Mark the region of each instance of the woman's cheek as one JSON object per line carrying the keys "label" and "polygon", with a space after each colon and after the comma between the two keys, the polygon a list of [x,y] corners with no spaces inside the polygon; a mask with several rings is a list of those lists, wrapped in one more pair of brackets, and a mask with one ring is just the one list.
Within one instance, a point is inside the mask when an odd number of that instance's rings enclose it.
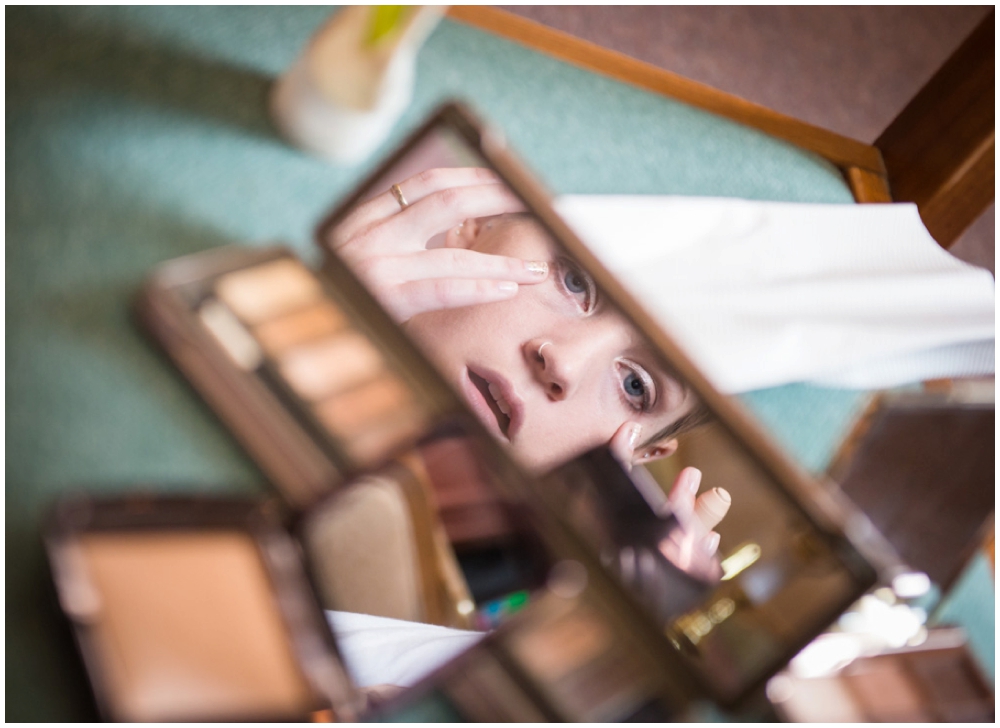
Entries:
{"label": "woman's cheek", "polygon": [[561,410],[559,417],[553,421],[536,420],[531,432],[513,447],[514,452],[523,465],[536,472],[549,470],[595,448],[608,445],[614,435],[625,420],[619,416],[609,415],[605,408],[589,406],[580,408],[573,412]]}

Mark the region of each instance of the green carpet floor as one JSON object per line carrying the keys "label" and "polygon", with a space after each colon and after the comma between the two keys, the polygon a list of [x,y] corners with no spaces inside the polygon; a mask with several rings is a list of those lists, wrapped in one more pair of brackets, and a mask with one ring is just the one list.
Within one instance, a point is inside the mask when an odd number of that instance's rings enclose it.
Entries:
{"label": "green carpet floor", "polygon": [[[290,147],[277,137],[267,117],[266,100],[271,81],[291,64],[330,9],[321,7],[17,8],[6,12],[6,716],[8,720],[74,720],[91,714],[54,623],[38,533],[41,516],[56,495],[78,488],[116,490],[150,487],[196,492],[265,492],[263,478],[207,409],[130,322],[130,300],[145,274],[159,261],[224,244],[256,245],[280,240],[309,255],[313,227],[327,209],[374,165],[376,159],[352,169],[333,168]],[[460,97],[505,130],[513,146],[555,193],[663,193],[842,203],[852,198],[836,168],[812,155],[737,124],[575,68],[448,20],[437,29],[420,56],[415,102],[379,156],[445,98]],[[807,468],[821,469],[861,403],[862,393],[796,386],[756,393],[745,399]]]}

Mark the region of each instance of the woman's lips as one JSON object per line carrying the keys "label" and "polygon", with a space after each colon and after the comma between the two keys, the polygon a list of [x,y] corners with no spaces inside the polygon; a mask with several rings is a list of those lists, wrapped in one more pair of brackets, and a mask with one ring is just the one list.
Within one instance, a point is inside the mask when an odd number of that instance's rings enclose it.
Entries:
{"label": "woman's lips", "polygon": [[510,382],[496,372],[470,367],[463,381],[464,394],[475,412],[486,425],[511,442],[524,421],[524,403],[517,394]]}

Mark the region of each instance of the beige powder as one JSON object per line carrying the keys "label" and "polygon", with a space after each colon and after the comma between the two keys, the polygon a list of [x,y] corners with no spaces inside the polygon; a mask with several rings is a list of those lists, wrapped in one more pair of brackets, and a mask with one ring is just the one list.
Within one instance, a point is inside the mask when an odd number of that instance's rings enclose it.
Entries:
{"label": "beige powder", "polygon": [[320,400],[377,376],[383,368],[382,357],[366,337],[354,331],[349,331],[329,339],[289,350],[278,362],[283,375],[300,396],[308,400]]}
{"label": "beige powder", "polygon": [[215,286],[216,295],[235,313],[248,324],[255,324],[305,307],[318,301],[324,295],[321,286],[315,275],[301,263],[292,259],[285,258],[224,275],[217,280]]}
{"label": "beige powder", "polygon": [[386,417],[373,423],[349,439],[346,444],[346,449],[359,465],[370,465],[380,462],[401,446],[415,439],[427,426],[427,416],[415,404],[393,412]]}
{"label": "beige powder", "polygon": [[317,415],[334,434],[341,438],[355,436],[365,427],[400,410],[408,405],[411,398],[407,387],[396,378],[387,375],[338,395],[316,406]]}
{"label": "beige powder", "polygon": [[250,717],[295,717],[315,707],[313,695],[296,661],[261,558],[251,537],[238,532],[131,533],[86,534],[80,541],[89,577],[101,603],[93,629],[105,684],[116,717],[128,721],[172,721]]}
{"label": "beige powder", "polygon": [[344,316],[332,303],[324,301],[299,311],[270,320],[257,326],[255,330],[255,334],[263,348],[273,356],[277,356],[290,348],[315,341],[335,334],[348,325]]}

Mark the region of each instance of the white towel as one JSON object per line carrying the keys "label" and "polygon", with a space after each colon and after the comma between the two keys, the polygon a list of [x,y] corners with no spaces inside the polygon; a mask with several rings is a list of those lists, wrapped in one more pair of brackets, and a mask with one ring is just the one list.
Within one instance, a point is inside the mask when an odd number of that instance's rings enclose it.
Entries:
{"label": "white towel", "polygon": [[485,633],[460,630],[425,624],[369,615],[334,611],[326,611],[327,617],[349,674],[358,688],[384,684],[409,687],[483,638]]}
{"label": "white towel", "polygon": [[967,264],[948,254],[928,235],[913,204],[828,205],[664,196],[562,196],[555,206],[590,248],[677,341],[720,391],[735,393],[803,380],[853,388],[881,388],[934,378],[993,374],[995,357],[994,280],[990,272]]}

